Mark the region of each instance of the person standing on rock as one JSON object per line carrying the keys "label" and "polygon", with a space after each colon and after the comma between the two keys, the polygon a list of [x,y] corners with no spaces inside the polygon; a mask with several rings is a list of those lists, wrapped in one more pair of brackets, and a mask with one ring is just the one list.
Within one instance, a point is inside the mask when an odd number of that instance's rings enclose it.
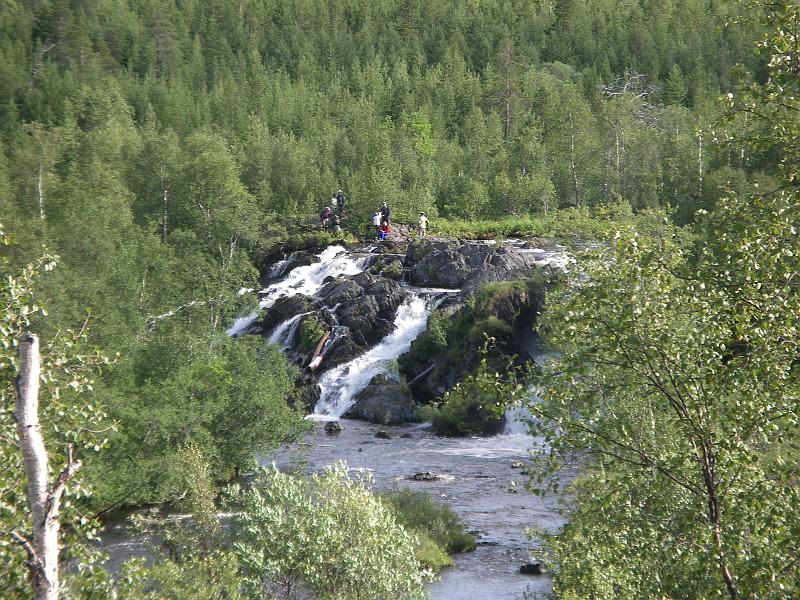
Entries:
{"label": "person standing on rock", "polygon": [[387,202],[384,201],[382,207],[380,211],[381,215],[381,222],[385,221],[388,224],[390,221],[390,209]]}
{"label": "person standing on rock", "polygon": [[426,213],[420,211],[418,221],[420,236],[425,238],[427,234],[428,220]]}
{"label": "person standing on rock", "polygon": [[332,212],[330,207],[326,206],[321,212],[319,216],[320,224],[321,228],[325,229],[328,227],[331,216],[332,216]]}
{"label": "person standing on rock", "polygon": [[380,214],[377,210],[373,215],[373,225],[375,229],[376,238],[379,238],[380,233],[381,219]]}
{"label": "person standing on rock", "polygon": [[338,206],[338,211],[340,215],[343,214],[345,206],[345,196],[342,190],[338,189],[335,195],[336,202],[336,206]]}

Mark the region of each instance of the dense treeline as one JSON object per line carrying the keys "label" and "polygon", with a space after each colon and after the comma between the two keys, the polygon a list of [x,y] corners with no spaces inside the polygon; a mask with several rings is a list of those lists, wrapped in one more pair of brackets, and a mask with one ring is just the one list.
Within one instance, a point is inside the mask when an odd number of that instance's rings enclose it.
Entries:
{"label": "dense treeline", "polygon": [[[41,329],[89,324],[95,342],[122,357],[99,384],[98,396],[120,428],[94,467],[100,504],[169,498],[172,456],[182,442],[199,442],[222,477],[246,465],[249,451],[278,441],[294,427],[284,401],[292,380],[280,355],[227,341],[223,328],[248,302],[236,292],[256,282],[252,257],[285,234],[286,215],[311,217],[338,186],[349,196],[349,226],[353,228],[384,198],[401,220],[425,209],[435,218],[494,218],[625,200],[637,209],[656,206],[675,209],[684,221],[698,208],[711,205],[724,187],[742,189],[762,178],[767,158],[722,145],[712,148],[703,129],[717,116],[716,97],[732,85],[731,65],[740,61],[758,75],[763,65],[749,51],[756,32],[751,26],[728,24],[736,9],[730,2],[680,1],[420,2],[226,1],[62,0],[4,3],[0,25],[0,215],[18,243],[7,250],[14,266],[32,258],[43,243],[60,256],[60,266],[40,284],[51,310]],[[240,419],[251,419],[252,430],[231,426],[231,406]],[[272,422],[273,439],[263,440],[263,420]]]}
{"label": "dense treeline", "polygon": [[[719,96],[734,88],[740,62],[757,82],[766,80],[766,59],[751,53],[763,25],[736,22],[744,7],[724,0],[428,0],[378,1],[268,0],[7,0],[0,8],[0,208],[4,306],[0,358],[4,386],[0,425],[2,517],[9,530],[25,528],[25,502],[9,404],[14,334],[27,322],[76,364],[50,359],[45,433],[55,457],[72,441],[86,463],[63,518],[71,535],[99,511],[119,504],[167,500],[185,492],[185,445],[198,448],[218,480],[251,466],[253,455],[294,435],[302,425],[286,401],[294,377],[280,353],[260,343],[228,340],[223,328],[254,301],[239,289],[255,287],[257,259],[281,244],[291,221],[311,221],[331,192],[341,187],[348,196],[347,226],[356,232],[381,200],[389,200],[399,221],[427,209],[433,222],[535,216],[565,208],[616,205],[606,215],[658,207],[685,223],[732,191],[746,198],[757,186],[772,191],[782,149],[793,148],[797,129],[772,129],[785,115],[767,120],[769,134],[742,145],[758,116],[745,105],[734,119],[720,122]],[[682,581],[660,578],[668,553],[637,564],[605,548],[620,573],[654,573],[650,588],[603,587],[608,578],[577,585],[597,565],[576,561],[577,575],[563,570],[560,589],[680,595]],[[89,379],[71,377],[92,354],[77,343],[87,334],[114,359],[85,396]],[[5,594],[26,588],[21,554],[4,539],[0,544]],[[707,292],[666,286],[663,295],[691,308]],[[562,548],[592,558],[581,543],[583,513],[575,512],[575,537],[564,536]],[[41,278],[21,268],[41,255],[43,245],[60,258],[38,261]],[[599,478],[583,498],[606,500],[607,481]],[[738,514],[768,514],[752,494]],[[723,274],[762,270],[757,255],[747,269],[725,263]],[[786,569],[796,566],[794,539],[786,536]],[[612,539],[587,520],[591,543]],[[711,581],[709,561],[693,572],[699,581]],[[696,544],[707,544],[704,521],[698,519]],[[731,560],[737,574],[748,557],[743,551]],[[661,536],[652,548],[674,548],[670,537]],[[645,491],[651,482],[620,476]],[[684,323],[680,330],[694,344],[694,329]],[[603,510],[616,532],[618,512]],[[794,329],[767,350],[798,337]],[[49,306],[46,318],[32,307],[42,301]],[[729,223],[714,232],[724,242]],[[623,284],[619,297],[636,299]],[[586,450],[580,438],[567,450]],[[744,581],[743,592],[760,589]],[[55,333],[69,326],[79,334]],[[792,478],[786,497],[797,492]],[[698,474],[682,463],[688,478]]]}

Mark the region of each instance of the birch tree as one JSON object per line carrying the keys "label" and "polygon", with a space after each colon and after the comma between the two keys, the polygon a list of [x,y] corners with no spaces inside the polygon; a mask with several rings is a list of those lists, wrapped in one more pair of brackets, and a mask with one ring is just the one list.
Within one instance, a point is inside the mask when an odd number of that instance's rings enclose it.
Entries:
{"label": "birch tree", "polygon": [[[3,277],[0,292],[0,454],[0,565],[0,594],[4,597],[34,597],[38,599],[55,599],[62,588],[107,589],[107,581],[94,567],[93,552],[79,542],[94,535],[94,521],[83,513],[81,498],[88,497],[89,491],[79,473],[82,463],[79,457],[92,455],[105,444],[104,436],[113,426],[106,421],[104,411],[85,396],[91,388],[94,368],[108,361],[100,353],[84,348],[85,329],[77,333],[63,332],[56,341],[48,342],[40,355],[38,336],[28,333],[38,320],[46,317],[46,310],[33,299],[36,276],[55,268],[56,258],[46,254],[17,273],[11,273],[6,261],[0,262]],[[59,575],[60,548],[59,533],[62,523],[69,523],[69,558],[75,558],[82,568],[78,574],[69,574],[65,583]],[[0,242],[7,245],[10,241],[0,226]]]}

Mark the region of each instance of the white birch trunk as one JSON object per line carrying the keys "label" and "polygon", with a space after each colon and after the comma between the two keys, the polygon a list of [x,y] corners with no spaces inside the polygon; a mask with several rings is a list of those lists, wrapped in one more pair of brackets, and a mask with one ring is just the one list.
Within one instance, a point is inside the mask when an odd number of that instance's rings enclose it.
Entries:
{"label": "white birch trunk", "polygon": [[40,162],[38,173],[38,196],[39,208],[40,216],[41,220],[45,220],[46,216],[45,207],[44,182],[43,166]]}
{"label": "white birch trunk", "polygon": [[15,417],[27,484],[27,493],[32,522],[32,535],[30,541],[16,531],[11,533],[12,538],[23,546],[28,555],[28,563],[35,600],[57,600],[59,595],[59,546],[58,541],[60,500],[68,482],[81,466],[80,461],[73,461],[71,446],[67,450],[67,464],[52,487],[48,483],[48,457],[41,430],[38,413],[38,396],[41,371],[38,336],[26,333],[20,340],[19,351],[19,372],[15,382]]}

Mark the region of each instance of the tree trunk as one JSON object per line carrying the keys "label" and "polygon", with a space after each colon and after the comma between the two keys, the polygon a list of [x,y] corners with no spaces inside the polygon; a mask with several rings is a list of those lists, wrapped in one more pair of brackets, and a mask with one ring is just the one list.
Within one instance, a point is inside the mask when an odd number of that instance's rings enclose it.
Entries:
{"label": "tree trunk", "polygon": [[35,600],[57,600],[59,595],[58,544],[60,500],[68,482],[81,466],[80,461],[74,461],[71,447],[67,447],[67,464],[51,489],[48,480],[48,457],[38,417],[38,398],[40,374],[39,344],[38,337],[32,334],[26,334],[21,337],[19,348],[19,372],[15,380],[15,416],[27,483],[27,493],[32,522],[32,535],[30,541],[17,532],[11,532],[12,538],[24,548],[28,555],[28,566]]}
{"label": "tree trunk", "polygon": [[160,169],[160,177],[163,193],[163,212],[162,235],[162,243],[166,246],[168,235],[168,193],[167,186],[165,182],[164,167],[162,162]]}
{"label": "tree trunk", "polygon": [[575,135],[575,127],[571,109],[568,114],[570,125],[570,168],[573,180],[575,196],[575,202],[577,206],[581,206],[580,193],[576,164]]}
{"label": "tree trunk", "polygon": [[41,220],[45,220],[46,217],[45,208],[44,181],[43,168],[43,164],[40,163],[38,173],[38,199],[40,216]]}

